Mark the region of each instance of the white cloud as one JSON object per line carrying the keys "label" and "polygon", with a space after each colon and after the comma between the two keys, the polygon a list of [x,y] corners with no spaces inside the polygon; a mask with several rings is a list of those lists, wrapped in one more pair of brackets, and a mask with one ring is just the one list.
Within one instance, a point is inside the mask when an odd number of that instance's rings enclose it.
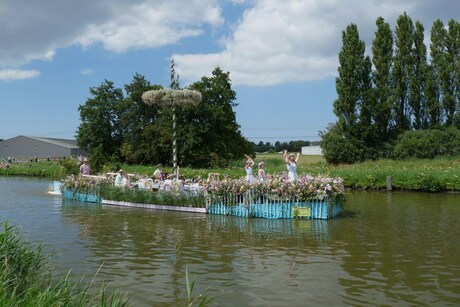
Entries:
{"label": "white cloud", "polygon": [[202,34],[204,25],[218,26],[223,23],[220,6],[218,0],[190,0],[186,2],[179,0],[81,0],[77,1],[67,0],[57,1],[45,0],[41,1],[29,0],[20,1],[3,1],[0,6],[0,67],[17,67],[35,60],[50,60],[57,49],[79,44],[85,47],[89,47],[95,44],[102,44],[106,50],[117,52],[125,52],[133,49],[144,48],[153,48],[175,43],[186,37],[192,37]]}
{"label": "white cloud", "polygon": [[105,49],[116,52],[124,52],[131,49],[146,48],[152,48],[175,43],[186,37],[192,37],[200,35],[203,33],[202,25],[206,23],[213,26],[217,26],[223,23],[219,6],[213,1],[206,1],[198,0],[188,1],[185,6],[183,1],[176,0],[174,1],[146,1],[122,10],[116,9],[117,13],[114,14],[114,18],[102,23],[88,25],[83,34],[75,40],[84,46],[89,46],[96,43],[102,43]]}
{"label": "white cloud", "polygon": [[39,76],[40,72],[36,70],[26,70],[10,69],[6,69],[4,70],[0,70],[0,80],[5,81],[21,80],[34,78]]}
{"label": "white cloud", "polygon": [[83,75],[90,75],[94,73],[94,70],[91,68],[84,68],[80,70],[80,73]]}
{"label": "white cloud", "polygon": [[252,7],[245,11],[231,36],[225,39],[222,52],[210,54],[177,54],[173,55],[177,64],[177,71],[186,82],[192,82],[204,75],[208,75],[217,65],[230,72],[234,85],[270,85],[289,82],[320,79],[336,75],[340,48],[342,31],[351,23],[357,23],[362,39],[366,41],[369,49],[376,29],[375,20],[382,15],[393,27],[398,16],[405,12],[414,20],[421,20],[427,30],[431,28],[433,20],[437,18],[445,19],[459,17],[460,9],[460,2],[444,0],[417,0],[407,1],[387,0],[349,1],[339,0],[312,0],[308,1],[296,0],[254,0]]}
{"label": "white cloud", "polygon": [[[88,48],[99,44],[109,51],[121,53],[136,49],[154,48],[175,44],[179,48],[183,39],[207,35],[209,40],[213,40],[214,46],[201,46],[200,50],[220,46],[222,50],[214,53],[189,54],[178,51],[173,55],[182,81],[191,82],[209,74],[217,65],[230,72],[234,85],[267,85],[307,80],[321,79],[336,74],[341,43],[341,32],[352,22],[357,24],[362,38],[370,45],[375,29],[375,20],[382,15],[393,27],[397,17],[405,11],[414,20],[421,20],[428,33],[434,19],[439,18],[446,22],[451,18],[460,19],[460,1],[444,0],[369,0],[365,1],[347,0],[169,0],[73,0],[51,1],[22,0],[18,1],[3,1],[0,6],[0,69],[16,68],[36,60],[51,60],[58,49],[74,45],[81,45]],[[231,15],[227,20],[234,20],[236,24],[225,24],[226,14],[234,14],[244,9],[242,16]]]}

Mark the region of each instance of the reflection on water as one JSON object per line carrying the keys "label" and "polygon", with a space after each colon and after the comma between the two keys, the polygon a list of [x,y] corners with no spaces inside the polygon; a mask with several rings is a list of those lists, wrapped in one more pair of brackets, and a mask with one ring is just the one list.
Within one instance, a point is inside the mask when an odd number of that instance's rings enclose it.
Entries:
{"label": "reflection on water", "polygon": [[196,276],[196,294],[212,284],[209,295],[216,296],[215,305],[226,306],[386,305],[457,305],[460,301],[460,244],[458,238],[460,211],[460,195],[392,192],[354,192],[347,196],[345,215],[341,218],[327,221],[319,220],[283,220],[255,219],[104,206],[60,199],[44,194],[48,182],[29,179],[0,178],[0,202],[1,217],[21,226],[21,230],[28,239],[43,243],[47,250],[57,251],[51,259],[62,273],[71,268],[75,274],[86,275],[89,281],[102,264],[97,279],[111,282],[111,286],[127,292],[136,305],[168,306],[182,304],[186,296],[185,279],[185,267]]}

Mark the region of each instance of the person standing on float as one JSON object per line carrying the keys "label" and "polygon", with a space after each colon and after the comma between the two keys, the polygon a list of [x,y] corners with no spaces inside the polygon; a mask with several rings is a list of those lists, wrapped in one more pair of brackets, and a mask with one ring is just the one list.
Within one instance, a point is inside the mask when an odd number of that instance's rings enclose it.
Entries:
{"label": "person standing on float", "polygon": [[298,179],[298,177],[296,167],[298,159],[300,155],[300,154],[298,151],[295,156],[293,155],[288,155],[287,151],[284,151],[283,156],[285,160],[287,167],[288,175],[288,179],[290,182],[297,181]]}

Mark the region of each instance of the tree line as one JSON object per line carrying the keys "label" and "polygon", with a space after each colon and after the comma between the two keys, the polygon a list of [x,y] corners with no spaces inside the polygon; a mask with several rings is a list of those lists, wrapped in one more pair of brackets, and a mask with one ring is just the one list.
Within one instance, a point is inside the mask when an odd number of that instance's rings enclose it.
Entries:
{"label": "tree line", "polygon": [[309,141],[295,140],[294,141],[284,142],[276,141],[273,145],[269,142],[265,142],[260,141],[257,144],[253,142],[251,142],[255,152],[261,153],[270,152],[268,153],[281,152],[285,150],[286,150],[290,152],[300,152],[302,147],[305,146],[310,146],[311,143]]}
{"label": "tree line", "polygon": [[[116,87],[113,82],[106,80],[99,86],[90,88],[91,97],[78,108],[81,121],[76,133],[78,145],[90,154],[93,168],[101,169],[103,165],[113,162],[120,162],[140,164],[170,164],[172,157],[172,106],[162,106],[148,105],[143,102],[141,96],[145,91],[162,89],[162,86],[151,84],[143,75],[135,74],[131,83],[124,86],[124,90]],[[196,167],[225,166],[229,161],[242,158],[244,154],[253,154],[252,144],[242,136],[233,108],[237,106],[235,93],[231,87],[230,74],[218,67],[213,70],[211,77],[204,77],[186,88],[198,91],[202,94],[202,102],[197,106],[182,105],[176,107],[178,154],[179,165]]]}
{"label": "tree line", "polygon": [[352,163],[358,161],[388,157],[404,158],[413,154],[403,146],[435,146],[435,135],[441,135],[430,130],[439,130],[443,135],[453,137],[453,144],[444,144],[443,147],[456,147],[448,154],[460,154],[460,133],[458,129],[460,125],[460,24],[451,18],[446,26],[439,18],[432,24],[429,49],[425,46],[424,27],[420,21],[415,22],[405,13],[398,17],[394,32],[381,16],[376,21],[377,28],[371,47],[372,58],[366,54],[366,46],[364,41],[360,40],[358,28],[353,22],[342,33],[342,48],[339,54],[338,76],[336,80],[337,98],[332,106],[338,120],[321,133],[323,151],[327,161],[334,163]]}

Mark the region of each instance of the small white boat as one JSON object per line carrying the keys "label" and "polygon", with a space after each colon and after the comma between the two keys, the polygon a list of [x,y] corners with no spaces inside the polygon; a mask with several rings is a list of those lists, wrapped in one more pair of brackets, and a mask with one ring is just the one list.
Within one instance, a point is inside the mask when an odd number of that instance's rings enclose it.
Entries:
{"label": "small white boat", "polygon": [[61,195],[62,182],[58,181],[54,181],[53,183],[50,183],[48,188],[47,193],[53,195]]}

